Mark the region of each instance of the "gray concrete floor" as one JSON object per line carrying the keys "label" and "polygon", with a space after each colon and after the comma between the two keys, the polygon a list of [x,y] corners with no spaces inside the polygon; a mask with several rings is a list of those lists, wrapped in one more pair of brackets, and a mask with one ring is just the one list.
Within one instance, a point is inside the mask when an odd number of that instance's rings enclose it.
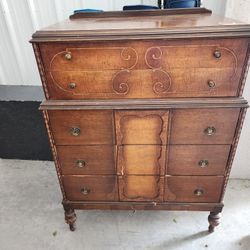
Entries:
{"label": "gray concrete floor", "polygon": [[183,249],[187,250],[191,249],[240,250],[250,250],[250,180],[231,180],[225,196],[225,207],[223,212],[222,223],[214,233],[209,235],[207,231],[207,220],[208,212],[180,212],[158,211],[138,211],[134,213],[130,211],[77,211],[77,230],[73,232],[69,231],[68,227],[64,222],[63,210],[61,204],[61,196],[53,163],[48,162],[11,160],[0,160],[0,250],[29,250],[52,249],[69,250],[116,249]]}

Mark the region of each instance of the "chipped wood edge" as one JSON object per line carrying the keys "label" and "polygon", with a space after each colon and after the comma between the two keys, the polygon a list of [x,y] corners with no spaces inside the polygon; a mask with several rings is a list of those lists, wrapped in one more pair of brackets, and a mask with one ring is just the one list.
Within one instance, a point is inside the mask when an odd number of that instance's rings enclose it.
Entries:
{"label": "chipped wood edge", "polygon": [[237,148],[239,140],[243,125],[246,114],[247,108],[243,108],[240,113],[235,135],[230,154],[228,162],[228,166],[226,172],[225,178],[224,179],[224,183],[222,188],[222,192],[220,200],[222,202],[224,198],[225,193],[229,178],[233,163]]}
{"label": "chipped wood edge", "polygon": [[249,70],[250,62],[250,41],[248,45],[247,53],[245,61],[243,68],[243,72],[244,72],[242,75],[240,82],[239,96],[242,96],[246,82]]}
{"label": "chipped wood edge", "polygon": [[44,110],[43,109],[43,114],[47,131],[49,140],[52,153],[54,161],[57,174],[61,190],[63,196],[63,200],[66,200],[66,194],[64,188],[59,164],[57,152],[53,137],[52,133],[50,129],[49,119],[48,112]]}
{"label": "chipped wood edge", "polygon": [[45,72],[41,57],[40,48],[39,50],[39,45],[35,43],[32,44],[36,60],[40,76],[40,77],[42,84],[44,92],[46,99],[48,99],[50,98],[49,93],[47,86],[47,81],[45,76]]}

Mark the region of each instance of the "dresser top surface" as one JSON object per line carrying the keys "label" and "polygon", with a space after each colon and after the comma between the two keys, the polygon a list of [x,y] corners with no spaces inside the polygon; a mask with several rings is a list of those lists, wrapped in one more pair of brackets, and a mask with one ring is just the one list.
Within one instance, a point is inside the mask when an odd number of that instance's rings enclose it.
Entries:
{"label": "dresser top surface", "polygon": [[195,9],[179,9],[140,11],[120,11],[96,13],[83,13],[72,15],[69,19],[45,28],[36,32],[33,36],[32,42],[41,41],[76,40],[107,39],[109,40],[126,39],[155,38],[159,37],[174,38],[185,38],[189,36],[205,37],[208,36],[250,36],[250,25],[231,19],[219,16],[204,8],[197,8]]}

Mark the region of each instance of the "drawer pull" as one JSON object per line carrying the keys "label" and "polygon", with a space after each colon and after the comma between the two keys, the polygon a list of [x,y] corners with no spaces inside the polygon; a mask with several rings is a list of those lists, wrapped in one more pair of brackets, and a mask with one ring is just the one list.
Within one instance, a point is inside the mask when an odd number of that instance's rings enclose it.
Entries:
{"label": "drawer pull", "polygon": [[76,87],[76,83],[69,83],[68,86],[70,89],[75,89]]}
{"label": "drawer pull", "polygon": [[81,129],[77,127],[73,127],[73,129],[72,127],[70,131],[71,135],[75,136],[79,136],[81,132]]}
{"label": "drawer pull", "polygon": [[209,136],[210,136],[214,134],[215,134],[216,130],[214,127],[207,127],[204,131],[204,133],[208,135]]}
{"label": "drawer pull", "polygon": [[209,163],[208,160],[203,160],[199,161],[198,165],[202,168],[203,168],[207,167]]}
{"label": "drawer pull", "polygon": [[205,192],[201,189],[197,189],[194,191],[194,195],[197,196],[202,196],[204,193]]}
{"label": "drawer pull", "polygon": [[76,167],[82,168],[86,166],[86,162],[82,160],[77,160],[76,165],[78,166]]}
{"label": "drawer pull", "polygon": [[64,57],[65,57],[66,60],[71,60],[72,58],[72,54],[69,52],[67,52]]}
{"label": "drawer pull", "polygon": [[214,81],[210,80],[209,79],[208,84],[209,88],[213,88],[216,87],[216,83]]}
{"label": "drawer pull", "polygon": [[217,59],[221,58],[221,52],[219,50],[215,50],[217,51],[214,51],[214,57]]}
{"label": "drawer pull", "polygon": [[84,188],[81,188],[81,193],[84,195],[88,195],[90,193],[90,189],[86,187],[82,187]]}

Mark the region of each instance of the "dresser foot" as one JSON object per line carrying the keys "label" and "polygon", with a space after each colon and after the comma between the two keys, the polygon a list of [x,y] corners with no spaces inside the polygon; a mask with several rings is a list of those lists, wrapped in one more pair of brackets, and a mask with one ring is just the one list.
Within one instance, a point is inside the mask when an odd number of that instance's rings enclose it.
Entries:
{"label": "dresser foot", "polygon": [[75,223],[76,221],[76,215],[74,209],[71,208],[66,205],[64,205],[65,215],[65,222],[68,224],[71,231],[75,231],[76,227]]}
{"label": "dresser foot", "polygon": [[219,212],[220,213],[216,212],[210,212],[209,216],[208,217],[209,227],[208,229],[209,233],[210,233],[214,232],[215,227],[217,227],[220,223],[221,213]]}

